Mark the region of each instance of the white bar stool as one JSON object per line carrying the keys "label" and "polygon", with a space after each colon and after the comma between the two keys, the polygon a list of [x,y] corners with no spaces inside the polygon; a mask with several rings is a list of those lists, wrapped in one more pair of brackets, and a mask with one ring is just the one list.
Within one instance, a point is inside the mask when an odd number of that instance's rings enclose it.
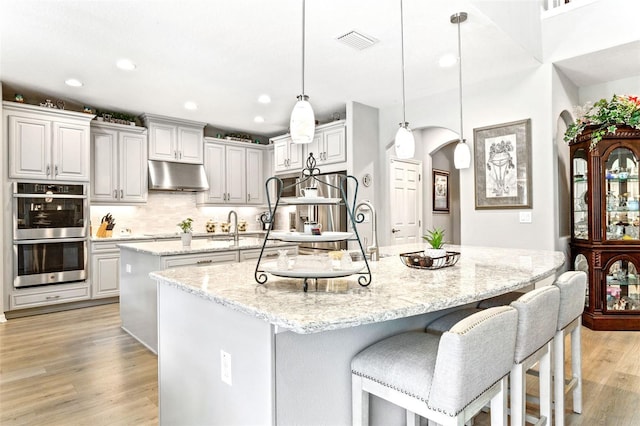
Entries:
{"label": "white bar stool", "polygon": [[[582,410],[582,383],[581,360],[581,316],[583,311],[587,277],[586,273],[582,271],[569,271],[562,274],[553,284],[560,289],[560,304],[556,334],[553,341],[554,373],[555,422],[556,426],[564,426],[564,399],[566,393],[573,391],[573,412],[580,414]],[[569,334],[571,338],[571,363],[572,377],[567,384],[565,377],[565,338]]]}
{"label": "white bar stool", "polygon": [[368,347],[356,355],[352,361],[352,413],[353,425],[367,425],[369,418],[369,393],[407,409],[407,425],[415,425],[419,415],[443,425],[462,426],[479,412],[486,404],[491,403],[491,424],[496,425],[506,425],[506,380],[513,363],[518,315],[514,308],[504,306],[480,311],[458,322],[448,331],[439,336],[419,331],[404,333],[387,338]]}

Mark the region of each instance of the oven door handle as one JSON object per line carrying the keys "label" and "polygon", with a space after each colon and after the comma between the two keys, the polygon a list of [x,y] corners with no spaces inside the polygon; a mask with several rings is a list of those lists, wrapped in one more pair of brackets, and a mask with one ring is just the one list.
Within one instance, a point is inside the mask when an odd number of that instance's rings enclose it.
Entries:
{"label": "oven door handle", "polygon": [[48,244],[55,243],[78,242],[85,242],[89,239],[85,237],[81,237],[79,238],[58,238],[36,239],[23,239],[25,240],[14,239],[13,244],[17,245],[34,244]]}
{"label": "oven door handle", "polygon": [[26,194],[22,193],[18,194],[14,193],[13,196],[15,198],[31,198],[54,199],[88,199],[87,195],[76,195],[54,194]]}

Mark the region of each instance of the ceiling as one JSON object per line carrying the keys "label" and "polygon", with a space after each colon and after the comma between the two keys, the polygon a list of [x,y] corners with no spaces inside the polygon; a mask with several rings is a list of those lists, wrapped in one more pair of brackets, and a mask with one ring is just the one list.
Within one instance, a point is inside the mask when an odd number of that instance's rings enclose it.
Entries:
{"label": "ceiling", "polygon": [[[302,2],[298,0],[123,0],[119,1],[65,0],[2,0],[0,77],[6,86],[20,90],[27,89],[51,98],[101,109],[138,115],[144,112],[200,121],[217,128],[268,136],[286,131],[291,109],[302,89]],[[344,119],[345,103],[352,100],[376,107],[402,104],[399,0],[307,0],[306,5],[306,43],[305,90],[320,122],[330,121],[336,112]],[[450,15],[461,10],[469,12],[469,19],[461,25],[464,84],[471,84],[535,66],[539,63],[532,54],[515,42],[465,0],[436,1],[404,0],[406,93],[407,101],[458,87],[457,67],[441,68],[437,62],[442,55],[457,53],[457,29],[449,20]],[[378,40],[373,46],[358,51],[336,39],[352,29]],[[606,69],[594,77],[578,73],[586,58],[565,61],[566,72],[584,84],[608,78]],[[128,58],[138,66],[132,71],[121,71],[114,65],[120,58]],[[65,86],[67,78],[78,78],[84,86],[76,88]],[[198,109],[192,112],[183,108],[186,101],[196,102]],[[269,94],[272,103],[264,104],[257,101],[261,94]],[[264,117],[264,123],[254,123],[254,116]]]}

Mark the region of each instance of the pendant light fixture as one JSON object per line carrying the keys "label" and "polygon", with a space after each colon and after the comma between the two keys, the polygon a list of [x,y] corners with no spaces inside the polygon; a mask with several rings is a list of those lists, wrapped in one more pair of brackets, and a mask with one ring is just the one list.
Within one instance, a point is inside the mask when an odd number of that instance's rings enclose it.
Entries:
{"label": "pendant light fixture", "polygon": [[463,136],[463,116],[462,93],[462,65],[461,40],[460,24],[467,20],[467,12],[460,12],[450,16],[450,23],[457,24],[458,46],[459,83],[459,95],[460,117],[460,139],[454,150],[454,164],[456,169],[465,169],[470,167],[471,159],[471,155],[469,146]]}
{"label": "pendant light fixture", "polygon": [[401,47],[402,69],[402,97],[403,121],[399,123],[400,127],[396,134],[394,143],[396,156],[401,159],[407,159],[413,157],[415,149],[415,140],[406,118],[405,81],[404,48],[403,2],[404,1],[400,0],[401,35]]}
{"label": "pendant light fixture", "polygon": [[290,135],[293,143],[302,144],[309,143],[313,141],[315,130],[315,118],[313,109],[308,100],[310,98],[305,94],[304,85],[305,59],[305,0],[302,0],[302,93],[297,98],[298,100],[292,111],[290,119]]}

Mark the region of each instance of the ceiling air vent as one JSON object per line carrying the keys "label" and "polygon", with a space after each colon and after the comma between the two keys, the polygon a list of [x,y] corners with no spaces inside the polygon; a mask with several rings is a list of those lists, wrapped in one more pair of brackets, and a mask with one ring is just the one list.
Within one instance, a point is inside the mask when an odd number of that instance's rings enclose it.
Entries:
{"label": "ceiling air vent", "polygon": [[377,43],[379,41],[372,37],[364,35],[355,31],[351,31],[338,37],[337,36],[337,40],[342,42],[349,46],[358,50],[362,50],[371,46]]}

